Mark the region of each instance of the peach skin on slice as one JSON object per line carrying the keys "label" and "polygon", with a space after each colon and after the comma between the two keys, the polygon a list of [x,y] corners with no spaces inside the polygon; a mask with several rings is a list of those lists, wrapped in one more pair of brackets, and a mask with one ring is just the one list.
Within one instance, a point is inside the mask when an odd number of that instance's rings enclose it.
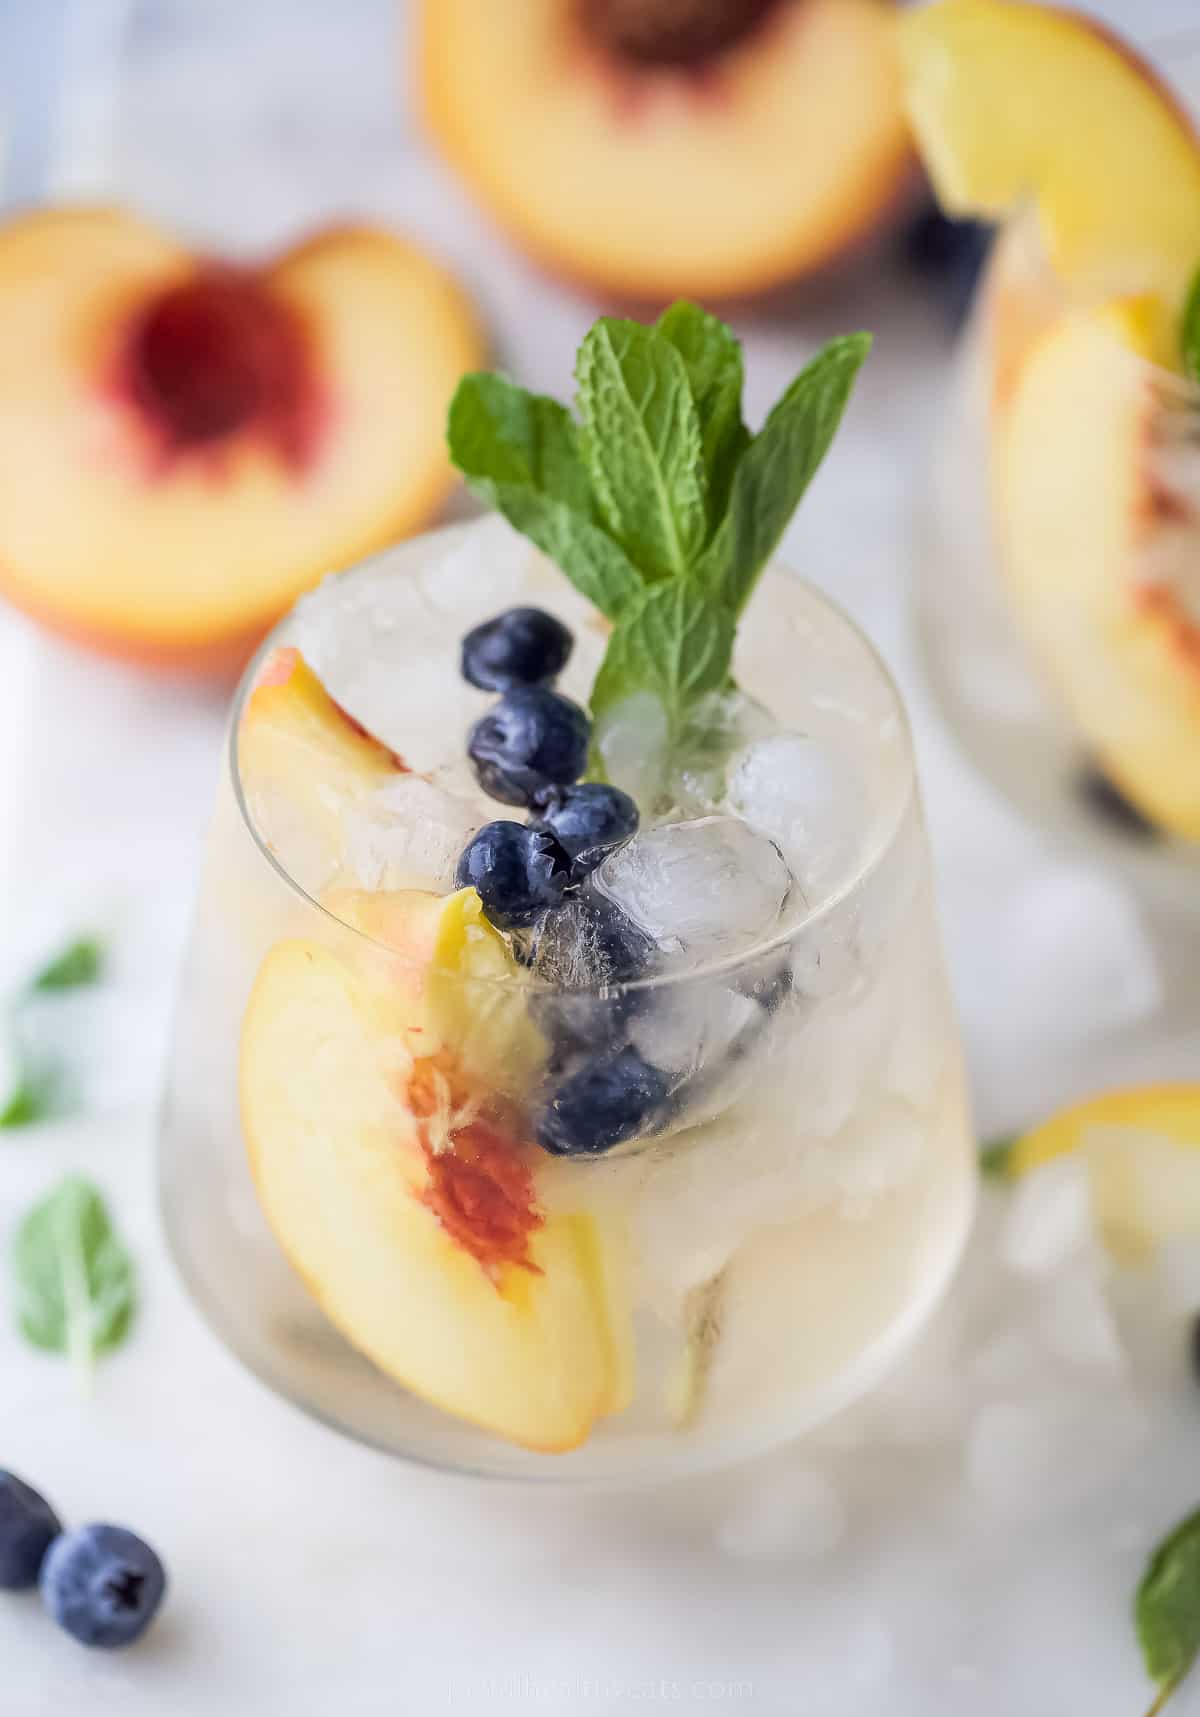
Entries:
{"label": "peach skin on slice", "polygon": [[278,944],[261,967],[243,1024],[240,1083],[244,1133],[263,1210],[285,1254],[336,1327],[383,1371],[435,1406],[526,1448],[553,1453],[577,1446],[615,1401],[614,1338],[606,1325],[604,1284],[597,1281],[595,1226],[585,1214],[544,1215],[535,1200],[533,1153],[506,1133],[502,1117],[466,1103],[444,1149],[432,1150],[425,1129],[430,1114],[446,1112],[442,1080],[454,1111],[454,1073],[444,1062],[412,1061],[407,1079],[396,1072],[397,996],[367,984],[358,970],[319,944],[295,941]]}
{"label": "peach skin on slice", "polygon": [[689,9],[669,0],[423,0],[419,20],[418,76],[427,122],[434,138],[486,209],[549,269],[634,299],[661,301],[682,294],[720,298],[765,290],[823,266],[882,222],[912,177],[911,147],[902,109],[891,0],[711,0]]}
{"label": "peach skin on slice", "polygon": [[1195,618],[1195,570],[1200,561],[1200,517],[1195,506],[1194,408],[1181,381],[1146,360],[1163,347],[1162,319],[1154,298],[1068,315],[1034,343],[1019,372],[995,451],[996,507],[1004,572],[1020,621],[1050,683],[1058,689],[1085,740],[1120,787],[1151,821],[1190,839],[1200,839],[1200,627]]}
{"label": "peach skin on slice", "polygon": [[298,882],[310,890],[324,886],[335,876],[344,858],[347,811],[364,803],[376,789],[406,770],[403,760],[372,736],[331,698],[297,648],[287,646],[271,652],[243,709],[237,733],[237,769],[254,828]]}
{"label": "peach skin on slice", "polygon": [[231,266],[199,258],[157,228],[117,209],[61,209],[16,218],[0,234],[0,592],[46,624],[100,648],[152,664],[217,672],[236,667],[277,617],[320,575],[429,522],[454,482],[442,441],[445,409],[460,374],[481,361],[482,344],[475,317],[454,280],[421,252],[385,231],[362,228],[323,232],[262,267]]}
{"label": "peach skin on slice", "polygon": [[1005,1174],[1020,1177],[1063,1155],[1078,1152],[1086,1159],[1094,1220],[1111,1253],[1128,1261],[1138,1261],[1167,1238],[1200,1235],[1200,1085],[1181,1083],[1118,1090],[1087,1099],[1059,1112],[1015,1141],[1005,1160]]}
{"label": "peach skin on slice", "polygon": [[1115,37],[1082,16],[1016,0],[936,0],[906,13],[900,29],[908,105],[919,144],[940,199],[949,212],[994,218],[1008,214],[1026,197],[1036,202],[1050,259],[1062,279],[1087,295],[1152,292],[1178,307],[1200,260],[1200,142],[1190,122],[1151,69]]}

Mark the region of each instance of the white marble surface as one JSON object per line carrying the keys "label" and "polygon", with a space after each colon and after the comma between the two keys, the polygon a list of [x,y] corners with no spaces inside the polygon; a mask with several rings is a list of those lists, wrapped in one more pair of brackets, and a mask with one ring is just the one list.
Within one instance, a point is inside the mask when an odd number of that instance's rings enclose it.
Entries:
{"label": "white marble surface", "polygon": [[[309,1423],[240,1371],[188,1305],[164,1255],[153,1201],[154,1106],[174,971],[217,760],[222,713],[217,697],[143,680],[45,641],[8,613],[0,614],[0,969],[9,978],[61,933],[97,919],[114,926],[117,968],[96,1006],[91,1101],[85,1116],[6,1138],[0,1150],[0,1250],[21,1208],[64,1169],[84,1169],[105,1188],[141,1266],[143,1310],[133,1339],[81,1398],[65,1366],[23,1349],[0,1307],[0,1460],[42,1484],[72,1517],[109,1516],[143,1529],[164,1551],[174,1584],[162,1622],[138,1652],[103,1660],[82,1653],[23,1599],[0,1603],[0,1709],[8,1717],[260,1714],[264,1717],[386,1717],[428,1711],[599,1713],[641,1705],[848,1717],[1082,1713],[1129,1717],[1148,1701],[1127,1618],[1129,1594],[1149,1543],[1194,1500],[1199,1400],[1154,1401],[1126,1462],[1061,1510],[968,1535],[940,1510],[964,1456],[954,1445],[920,1467],[864,1446],[844,1495],[846,1535],[822,1556],[812,1528],[813,1453],[802,1448],[733,1475],[637,1498],[573,1495],[441,1478],[392,1464]],[[756,416],[822,337],[855,325],[881,334],[839,448],[789,538],[790,560],[838,596],[878,642],[910,695],[941,882],[945,928],[984,1132],[1008,1126],[1080,1090],[1143,1074],[1195,1072],[1197,1019],[1161,996],[1142,910],[1085,857],[1052,854],[970,775],[935,719],[913,670],[905,604],[907,542],[949,350],[936,312],[879,261],[736,320],[747,344],[750,412]],[[107,7],[92,8],[72,52],[89,76],[61,131],[55,183],[74,192],[120,192],[211,241],[266,246],[328,213],[375,213],[424,236],[461,268],[484,303],[506,365],[530,385],[565,391],[573,345],[598,306],[537,277],[484,227],[394,103],[399,58],[390,0],[333,8],[318,0],[178,0],[134,7],[117,100],[101,78]],[[1168,935],[1177,959],[1199,933],[1180,926]],[[1200,1686],[1176,1708],[1200,1710]]]}

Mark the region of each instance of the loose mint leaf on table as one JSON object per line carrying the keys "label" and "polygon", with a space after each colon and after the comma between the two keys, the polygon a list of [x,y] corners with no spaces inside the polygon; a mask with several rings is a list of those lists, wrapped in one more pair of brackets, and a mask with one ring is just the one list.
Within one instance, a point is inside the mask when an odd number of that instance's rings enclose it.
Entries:
{"label": "loose mint leaf on table", "polygon": [[1181,330],[1181,348],[1184,371],[1190,380],[1200,383],[1200,271],[1198,271],[1193,283],[1184,308]]}
{"label": "loose mint leaf on table", "polygon": [[751,437],[741,417],[744,364],[741,346],[725,324],[693,303],[681,300],[662,314],[655,329],[673,345],[683,359],[701,427],[702,453],[707,482],[707,503],[710,522],[715,525],[724,514],[735,468]]}
{"label": "loose mint leaf on table", "polygon": [[48,1063],[39,1063],[30,1058],[19,1064],[15,1082],[9,1086],[0,1102],[0,1129],[15,1129],[36,1124],[49,1118],[62,1108],[63,1081],[59,1069]]}
{"label": "loose mint leaf on table", "polygon": [[1002,1182],[1008,1178],[1011,1167],[1011,1157],[1018,1138],[1017,1133],[998,1137],[984,1144],[980,1151],[979,1158],[980,1171],[985,1178]]}
{"label": "loose mint leaf on table", "polygon": [[53,992],[90,985],[98,981],[103,971],[105,949],[101,941],[94,937],[81,937],[68,945],[35,976],[29,985],[31,992]]}
{"label": "loose mint leaf on table", "polygon": [[1200,1511],[1195,1512],[1174,1529],[1153,1552],[1136,1594],[1134,1610],[1136,1629],[1147,1670],[1160,1691],[1147,1717],[1156,1717],[1191,1669],[1200,1648]]}
{"label": "loose mint leaf on table", "polygon": [[708,533],[700,419],[684,361],[673,345],[654,330],[636,322],[603,317],[586,335],[577,356],[576,375],[584,427],[583,444],[596,500],[607,528],[648,580],[685,574]]}
{"label": "loose mint leaf on table", "polygon": [[581,592],[614,624],[593,692],[594,715],[638,692],[649,691],[663,703],[672,733],[679,734],[696,702],[728,682],[738,617],[829,446],[871,342],[865,333],[834,340],[799,374],[753,438],[741,420],[742,352],[730,329],[695,305],[681,300],[652,326],[603,317],[584,338],[577,360],[579,423],[555,400],[529,394],[499,376],[465,376],[451,405],[448,434],[451,456],[476,491],[557,563]]}
{"label": "loose mint leaf on table", "polygon": [[119,1346],[129,1331],[136,1304],[135,1276],[130,1257],[115,1232],[100,1192],[86,1180],[72,1175],[32,1207],[18,1229],[14,1245],[13,1264],[19,1326],[27,1341],[44,1350],[67,1354],[82,1377],[90,1374],[95,1358]]}
{"label": "loose mint leaf on table", "polygon": [[859,369],[871,347],[870,335],[856,334],[831,341],[790,385],[738,462],[725,516],[697,571],[698,579],[736,613],[740,614],[834,438]]}

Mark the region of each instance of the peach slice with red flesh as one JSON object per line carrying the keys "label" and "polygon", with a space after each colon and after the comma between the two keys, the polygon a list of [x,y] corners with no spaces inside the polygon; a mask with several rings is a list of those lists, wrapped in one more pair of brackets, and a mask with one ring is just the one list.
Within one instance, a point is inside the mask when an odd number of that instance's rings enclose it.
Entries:
{"label": "peach slice with red flesh", "polygon": [[201,259],[151,224],[114,209],[57,209],[19,218],[0,230],[0,365],[7,380],[0,404],[0,592],[36,617],[71,636],[132,659],[184,669],[226,671],[240,663],[273,621],[321,575],[430,522],[455,481],[443,445],[444,412],[460,374],[481,362],[483,346],[475,316],[455,281],[420,251],[380,229],[348,228],[320,233],[263,267],[230,266]]}
{"label": "peach slice with red flesh", "polygon": [[556,271],[634,299],[664,300],[679,293],[722,298],[765,290],[823,266],[878,225],[910,178],[911,154],[902,105],[890,0],[509,0],[425,0],[420,13],[419,78],[428,126],[443,151],[486,207],[534,256]]}
{"label": "peach slice with red flesh", "polygon": [[[626,1405],[631,1388],[629,1319],[599,1220],[584,1212],[544,1212],[536,1196],[540,1153],[524,1141],[514,1107],[465,1076],[444,1013],[434,1027],[435,1053],[413,1055],[429,986],[392,983],[389,955],[352,960],[314,942],[279,943],[263,963],[244,1019],[240,1097],[245,1135],[262,1207],[282,1248],[336,1327],[387,1374],[451,1414],[532,1450],[563,1451],[583,1442],[597,1419]],[[396,951],[420,960],[449,902],[399,894],[372,908],[366,896],[338,898],[348,918],[387,926]]]}

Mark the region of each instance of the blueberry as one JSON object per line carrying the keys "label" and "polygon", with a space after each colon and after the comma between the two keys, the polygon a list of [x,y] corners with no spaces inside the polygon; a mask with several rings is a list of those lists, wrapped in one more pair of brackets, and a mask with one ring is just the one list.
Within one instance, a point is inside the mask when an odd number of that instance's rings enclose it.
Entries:
{"label": "blueberry", "polygon": [[957,329],[966,317],[988,254],[993,228],[987,224],[971,220],[953,220],[931,206],[917,216],[904,234],[904,249],[910,265],[920,274],[928,278],[944,305],[952,327]]}
{"label": "blueberry", "polygon": [[50,1545],[62,1530],[61,1523],[53,1510],[41,1495],[12,1473],[0,1469],[0,1589],[17,1590],[35,1586],[43,1559]]}
{"label": "blueberry", "polygon": [[592,1057],[552,1087],[536,1125],[536,1139],[544,1149],[559,1156],[598,1155],[623,1142],[651,1132],[667,1111],[672,1085],[668,1075],[646,1062],[631,1046]]}
{"label": "blueberry", "polygon": [[549,684],[564,668],[573,647],[572,633],[553,616],[535,607],[515,607],[472,629],[462,641],[461,672],[470,683],[484,690],[506,691],[520,686]]}
{"label": "blueberry", "polygon": [[614,849],[630,839],[638,828],[639,816],[635,800],[618,788],[600,782],[548,788],[534,798],[534,826],[549,830],[571,858],[573,881],[582,880]]}
{"label": "blueberry", "polygon": [[550,1043],[553,1060],[560,1069],[574,1057],[624,1045],[627,1022],[652,996],[649,990],[620,991],[619,987],[647,974],[657,953],[657,945],[609,900],[584,891],[567,900],[561,909],[541,921],[527,954],[527,962],[549,987],[532,991],[530,1006],[534,1019]]}
{"label": "blueberry", "polygon": [[467,748],[481,786],[492,796],[508,804],[531,805],[534,795],[554,785],[566,785],[577,780],[586,767],[590,725],[584,710],[566,698],[543,687],[523,687],[507,692],[472,728]]}
{"label": "blueberry", "polygon": [[42,1565],[39,1583],[44,1604],[54,1620],[82,1644],[105,1648],[124,1647],[138,1638],[151,1622],[163,1598],[166,1582],[163,1566],[155,1552],[134,1533],[113,1525],[96,1522],[60,1535],[51,1547]]}
{"label": "blueberry", "polygon": [[1079,779],[1079,791],[1087,808],[1125,835],[1143,842],[1151,842],[1159,837],[1161,831],[1122,792],[1112,780],[1098,768],[1092,767],[1084,770]]}
{"label": "blueberry", "polygon": [[569,860],[552,836],[544,831],[510,821],[495,821],[481,828],[461,854],[455,880],[459,887],[473,886],[478,890],[486,915],[498,929],[513,930],[530,926],[538,917],[561,903],[569,878]]}

